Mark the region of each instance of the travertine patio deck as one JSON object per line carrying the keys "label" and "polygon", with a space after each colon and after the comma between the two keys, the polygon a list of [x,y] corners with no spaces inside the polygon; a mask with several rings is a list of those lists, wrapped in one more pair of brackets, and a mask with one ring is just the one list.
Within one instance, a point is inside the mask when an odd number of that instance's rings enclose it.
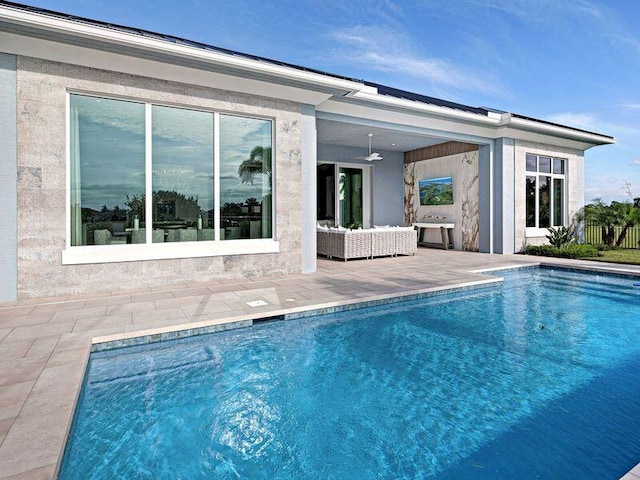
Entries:
{"label": "travertine patio deck", "polygon": [[[176,287],[150,288],[135,292],[117,292],[92,296],[29,300],[0,305],[0,479],[49,479],[55,477],[93,338],[109,336],[114,338],[201,327],[218,324],[249,323],[254,319],[353,302],[421,292],[488,280],[487,276],[473,271],[519,264],[536,264],[542,259],[533,257],[490,255],[451,251],[419,249],[417,256],[341,262],[319,259],[316,274],[280,276],[264,279],[231,280],[205,284],[189,283]],[[640,274],[640,268],[570,261],[557,261],[566,265],[629,271]],[[640,479],[640,466],[625,476],[625,480]],[[246,302],[263,301],[263,306],[252,307]]]}

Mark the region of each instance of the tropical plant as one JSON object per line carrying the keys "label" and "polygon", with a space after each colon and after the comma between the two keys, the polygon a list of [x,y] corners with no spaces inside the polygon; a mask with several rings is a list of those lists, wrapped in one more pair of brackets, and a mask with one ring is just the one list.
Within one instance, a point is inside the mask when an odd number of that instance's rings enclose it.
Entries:
{"label": "tropical plant", "polygon": [[238,174],[242,182],[253,184],[253,182],[256,177],[264,174],[271,182],[272,170],[271,162],[272,158],[272,147],[255,146],[251,151],[248,159],[243,161],[238,168]]}
{"label": "tropical plant", "polygon": [[[602,242],[606,245],[620,247],[624,242],[629,230],[636,225],[640,224],[640,207],[637,206],[634,198],[634,203],[613,201],[610,205],[605,205],[599,197],[592,203],[585,206],[581,211],[578,217],[579,221],[585,221],[600,227],[601,231]],[[616,235],[617,229],[620,232]]]}
{"label": "tropical plant", "polygon": [[548,228],[549,234],[545,236],[549,241],[550,245],[557,247],[561,247],[575,242],[575,230],[574,226],[564,227],[566,226],[560,226],[556,227],[552,227]]}
{"label": "tropical plant", "polygon": [[629,229],[640,223],[640,208],[636,207],[635,205],[628,202],[617,202],[613,201],[609,207],[613,209],[616,219],[616,224],[622,227],[618,236],[615,242],[615,247],[620,247],[624,242]]}
{"label": "tropical plant", "polygon": [[585,205],[577,217],[581,222],[582,220],[600,227],[602,240],[605,245],[613,245],[615,238],[615,226],[619,223],[614,210],[603,202],[601,198],[595,198],[592,204]]}

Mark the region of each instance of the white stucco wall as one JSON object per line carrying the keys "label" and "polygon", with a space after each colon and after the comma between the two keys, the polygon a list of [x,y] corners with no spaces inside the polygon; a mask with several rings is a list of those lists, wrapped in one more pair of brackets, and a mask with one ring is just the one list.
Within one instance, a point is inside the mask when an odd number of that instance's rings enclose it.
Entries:
{"label": "white stucco wall", "polygon": [[17,168],[16,158],[17,154],[16,120],[17,58],[13,55],[0,54],[0,132],[1,137],[0,146],[0,216],[1,220],[0,225],[0,302],[17,300],[17,201],[16,178],[24,173]]}
{"label": "white stucco wall", "polygon": [[565,190],[567,210],[565,214],[565,224],[571,224],[576,214],[584,204],[584,152],[579,150],[516,140],[515,145],[515,166],[514,170],[515,188],[515,251],[521,251],[528,245],[535,245],[547,243],[545,236],[547,232],[546,229],[536,231],[526,228],[526,196],[525,192],[526,178],[526,154],[544,155],[567,159],[565,177]]}

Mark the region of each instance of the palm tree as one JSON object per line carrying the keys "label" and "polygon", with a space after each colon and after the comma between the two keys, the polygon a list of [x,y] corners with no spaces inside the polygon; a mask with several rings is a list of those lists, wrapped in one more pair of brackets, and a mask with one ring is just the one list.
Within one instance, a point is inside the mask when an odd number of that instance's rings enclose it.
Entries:
{"label": "palm tree", "polygon": [[610,207],[613,211],[618,225],[622,226],[622,228],[615,243],[618,248],[624,243],[628,230],[636,225],[640,222],[640,210],[635,205],[628,202],[619,202],[613,201]]}
{"label": "palm tree", "polygon": [[249,159],[243,161],[238,168],[238,174],[243,184],[244,183],[249,183],[253,184],[255,177],[264,174],[271,182],[272,170],[271,160],[272,156],[272,147],[255,146],[250,153]]}
{"label": "palm tree", "polygon": [[600,227],[602,240],[605,245],[613,245],[615,238],[615,225],[618,223],[615,212],[603,202],[601,198],[594,199],[592,204],[585,205],[579,217],[587,222]]}

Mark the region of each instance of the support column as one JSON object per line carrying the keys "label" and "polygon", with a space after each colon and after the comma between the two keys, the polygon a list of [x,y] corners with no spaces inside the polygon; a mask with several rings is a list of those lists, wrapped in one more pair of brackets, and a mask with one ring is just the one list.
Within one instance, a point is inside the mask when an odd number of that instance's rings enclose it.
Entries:
{"label": "support column", "polygon": [[301,181],[302,191],[302,232],[301,236],[302,262],[301,268],[303,273],[311,273],[316,271],[317,251],[316,225],[317,207],[317,140],[315,107],[311,105],[302,105],[301,112],[302,116],[301,127],[301,147],[302,177]]}
{"label": "support column", "polygon": [[493,143],[480,146],[478,166],[479,182],[479,251],[485,253],[493,253],[494,249],[493,220],[494,214],[493,210],[494,206],[493,195],[493,152],[494,148]]}
{"label": "support column", "polygon": [[13,301],[17,300],[17,136],[16,132],[17,108],[17,56],[0,53],[0,217],[2,221],[0,225],[0,302]]}
{"label": "support column", "polygon": [[515,140],[511,138],[500,138],[495,141],[494,166],[494,252],[504,254],[515,254]]}

